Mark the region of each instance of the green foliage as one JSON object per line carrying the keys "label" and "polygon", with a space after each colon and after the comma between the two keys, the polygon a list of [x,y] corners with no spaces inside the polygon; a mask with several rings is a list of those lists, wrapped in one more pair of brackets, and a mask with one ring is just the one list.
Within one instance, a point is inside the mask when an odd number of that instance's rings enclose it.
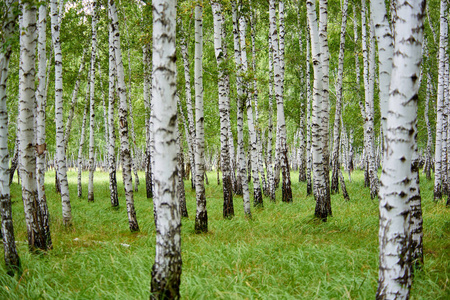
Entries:
{"label": "green foliage", "polygon": [[[183,266],[181,294],[186,299],[373,299],[376,290],[378,273],[378,202],[371,200],[367,189],[363,187],[363,174],[359,171],[353,174],[353,181],[346,184],[352,201],[345,202],[340,194],[332,196],[333,216],[326,224],[313,219],[315,200],[305,195],[306,185],[293,180],[294,203],[290,204],[279,202],[274,204],[266,200],[263,209],[253,209],[253,220],[247,220],[244,215],[241,197],[234,197],[236,217],[225,221],[222,216],[222,187],[216,184],[214,174],[209,173],[210,185],[206,186],[210,232],[201,236],[194,232],[195,193],[186,181],[187,205],[191,218],[183,220],[182,235]],[[0,299],[144,299],[149,297],[150,274],[154,255],[155,233],[151,200],[146,200],[144,188],[135,194],[135,204],[141,232],[129,233],[122,183],[118,183],[120,209],[111,209],[109,201],[108,174],[99,172],[95,175],[96,202],[88,204],[86,195],[79,200],[76,196],[76,172],[70,171],[69,180],[74,226],[68,229],[63,227],[59,198],[54,191],[54,172],[47,172],[46,188],[51,218],[51,229],[54,249],[42,255],[31,255],[28,251],[20,187],[15,180],[12,186],[13,215],[19,254],[25,271],[18,277],[0,276]],[[448,285],[450,269],[450,226],[446,204],[432,202],[433,181],[422,180],[421,190],[423,195],[425,264],[422,270],[416,270],[411,299],[448,299],[450,292]],[[83,174],[83,189],[87,190],[87,173]],[[2,263],[0,273],[7,273]]]}

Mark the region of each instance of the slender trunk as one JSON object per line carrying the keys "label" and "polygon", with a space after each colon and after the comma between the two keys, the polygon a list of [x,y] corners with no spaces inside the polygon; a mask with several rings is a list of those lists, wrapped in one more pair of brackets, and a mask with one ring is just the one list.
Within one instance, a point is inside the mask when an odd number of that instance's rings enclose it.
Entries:
{"label": "slender trunk", "polygon": [[92,1],[93,11],[91,28],[92,32],[91,56],[90,67],[90,79],[89,77],[90,85],[90,119],[89,123],[90,127],[89,136],[89,170],[88,193],[88,201],[93,203],[94,199],[94,184],[93,182],[95,166],[94,155],[94,146],[95,142],[94,138],[95,116],[95,67],[97,47],[97,34],[98,12],[98,4],[97,0]]}
{"label": "slender trunk", "polygon": [[396,7],[396,17],[403,22],[394,22],[394,47],[393,66],[390,84],[390,95],[387,122],[386,142],[387,146],[382,171],[379,207],[380,215],[379,240],[380,244],[379,269],[379,279],[376,299],[408,299],[412,282],[411,251],[411,230],[415,225],[411,226],[412,213],[410,205],[416,202],[419,191],[417,184],[416,170],[412,170],[412,160],[416,146],[417,129],[416,129],[419,82],[420,67],[422,58],[423,24],[425,0],[409,1],[409,5],[400,5]]}
{"label": "slender trunk", "polygon": [[338,193],[339,191],[339,183],[340,163],[339,158],[340,134],[341,128],[340,128],[342,101],[342,87],[344,63],[345,37],[346,32],[347,16],[348,0],[344,0],[342,7],[342,13],[340,39],[339,59],[338,66],[337,78],[336,87],[336,99],[335,112],[333,140],[332,166],[331,192]]}
{"label": "slender trunk", "polygon": [[[179,206],[181,217],[186,218],[188,218],[188,213],[186,205],[185,189],[183,180],[184,166],[183,154],[181,138],[181,132],[180,132],[178,127],[176,128],[177,138],[177,198],[179,202]],[[176,113],[176,108],[175,111]]]}
{"label": "slender trunk", "polygon": [[[11,276],[16,272],[21,274],[21,264],[16,247],[14,230],[12,217],[12,213],[10,189],[10,174],[9,163],[8,140],[8,120],[7,97],[7,83],[9,68],[10,57],[12,52],[12,48],[10,44],[4,48],[4,52],[0,52],[0,200],[1,230],[4,252],[4,256],[7,273]],[[15,30],[15,25],[17,18],[13,11],[13,6],[18,2],[15,0],[9,0],[5,3],[8,11],[0,29],[4,35],[0,43],[2,47],[11,40]]]}
{"label": "slender trunk", "polygon": [[204,122],[203,99],[203,67],[202,63],[203,51],[203,10],[201,5],[197,4],[195,7],[195,102],[196,132],[195,171],[196,180],[195,178],[196,195],[197,207],[195,223],[195,231],[199,233],[208,231],[208,222],[204,181],[205,172],[204,151],[205,138],[204,137]]}
{"label": "slender trunk", "polygon": [[431,125],[429,119],[428,113],[429,109],[429,104],[431,93],[431,79],[430,70],[428,70],[427,75],[427,81],[426,85],[427,87],[425,104],[424,115],[425,122],[427,129],[427,141],[426,156],[424,170],[425,171],[427,180],[431,180],[432,158],[432,132]]}
{"label": "slender trunk", "polygon": [[151,299],[180,299],[180,285],[182,268],[181,245],[181,224],[180,203],[177,197],[176,185],[178,175],[177,160],[178,146],[176,142],[177,136],[176,62],[176,48],[175,44],[176,26],[176,1],[153,0],[153,68],[154,72],[152,93],[153,111],[155,117],[153,130],[154,136],[154,201],[156,234],[155,261],[151,274]]}
{"label": "slender trunk", "polygon": [[150,127],[150,121],[151,111],[150,109],[151,105],[152,85],[151,87],[152,77],[151,54],[150,44],[143,45],[143,53],[144,75],[144,93],[145,115],[146,140],[145,161],[146,171],[145,169],[146,188],[146,192],[147,198],[153,198],[153,188],[152,165],[151,146],[151,142],[150,144],[152,133]]}
{"label": "slender trunk", "polygon": [[113,35],[111,23],[109,26],[109,70],[108,75],[109,79],[108,100],[108,127],[109,131],[108,134],[109,138],[107,143],[108,149],[109,183],[111,207],[118,207],[119,205],[117,186],[116,170],[115,149],[116,140],[115,123],[115,103],[116,79],[117,75],[115,55],[114,48],[114,42],[115,36]]}
{"label": "slender trunk", "polygon": [[311,173],[312,169],[311,136],[311,102],[312,96],[310,74],[310,29],[308,24],[308,28],[306,38],[306,84],[307,96],[306,113],[307,131],[306,129],[307,134],[306,141],[306,171],[307,191],[307,195],[312,195],[312,182]]}
{"label": "slender trunk", "polygon": [[223,59],[223,48],[227,46],[222,41],[222,30],[223,22],[222,7],[219,2],[211,2],[214,18],[214,43],[215,53],[219,74],[219,80],[218,84],[219,94],[220,130],[220,140],[221,144],[220,161],[221,162],[220,167],[222,169],[223,191],[223,197],[224,201],[223,210],[223,218],[230,218],[234,216],[233,195],[231,176],[229,152],[228,139],[228,129],[230,126],[230,101],[226,89],[227,88],[226,84],[225,73],[226,71]]}
{"label": "slender trunk", "polygon": [[[81,130],[79,146],[78,157],[78,186],[77,184],[78,197],[81,198],[82,196],[82,181],[83,159],[83,148],[85,140],[85,130],[87,118],[87,103],[86,101],[84,112]],[[86,93],[87,96],[89,93],[88,94],[89,84]]]}
{"label": "slender trunk", "polygon": [[[263,206],[263,202],[262,193],[258,171],[258,157],[257,136],[255,127],[254,123],[252,103],[251,102],[251,97],[249,97],[248,88],[246,88],[249,82],[244,82],[244,88],[243,99],[242,99],[245,104],[247,113],[247,119],[248,129],[250,137],[250,151],[249,155],[251,163],[251,170],[253,182],[254,200],[254,206]],[[246,44],[246,37],[247,23],[244,15],[241,15],[239,19],[240,44],[241,56],[241,68],[242,76],[247,77],[248,67],[247,61]]]}
{"label": "slender trunk", "polygon": [[46,70],[47,66],[46,55],[46,34],[47,12],[47,6],[42,4],[39,8],[38,33],[38,83],[36,91],[36,163],[36,174],[38,197],[39,206],[42,216],[42,220],[45,238],[47,241],[47,246],[50,250],[52,246],[49,223],[49,215],[45,190],[45,163],[47,151],[46,146],[45,122],[46,120],[46,106],[47,100],[45,96]]}
{"label": "slender trunk", "polygon": [[134,205],[131,170],[131,158],[128,137],[128,115],[126,93],[126,88],[124,76],[124,69],[122,60],[122,56],[120,44],[120,38],[118,18],[114,0],[110,0],[109,5],[109,11],[111,19],[111,30],[114,37],[114,52],[116,61],[117,75],[117,88],[120,101],[119,110],[119,129],[120,135],[121,155],[123,167],[123,181],[126,201],[129,226],[131,232],[140,231],[136,217],[136,213]]}
{"label": "slender trunk", "polygon": [[188,124],[188,129],[189,137],[186,137],[188,144],[188,150],[190,162],[192,167],[191,170],[192,176],[191,178],[192,188],[195,188],[195,159],[196,137],[192,100],[191,86],[190,69],[188,49],[182,22],[181,18],[178,18],[178,24],[180,27],[182,33],[179,36],[180,48],[183,59],[185,86],[186,106],[187,110]]}
{"label": "slender trunk", "polygon": [[275,181],[273,163],[273,152],[272,148],[273,144],[273,112],[274,84],[273,67],[274,53],[272,36],[272,32],[269,27],[269,91],[268,100],[269,104],[268,121],[268,130],[267,153],[267,168],[268,178],[269,196],[271,201],[275,202],[276,199],[275,194]]}
{"label": "slender trunk", "polygon": [[64,146],[64,135],[63,112],[63,87],[62,64],[62,60],[60,36],[61,19],[60,15],[62,12],[58,12],[56,0],[51,0],[51,18],[52,38],[55,60],[55,106],[56,144],[56,169],[59,179],[58,181],[61,189],[62,211],[64,225],[70,226],[72,221],[71,207],[69,193],[68,183],[67,179],[66,158]]}
{"label": "slender trunk", "polygon": [[442,198],[442,149],[443,149],[442,136],[444,108],[445,70],[445,62],[448,40],[448,29],[447,6],[447,1],[441,1],[440,6],[440,30],[439,53],[438,82],[437,100],[436,125],[435,157],[435,169],[434,192],[434,200],[436,201]]}

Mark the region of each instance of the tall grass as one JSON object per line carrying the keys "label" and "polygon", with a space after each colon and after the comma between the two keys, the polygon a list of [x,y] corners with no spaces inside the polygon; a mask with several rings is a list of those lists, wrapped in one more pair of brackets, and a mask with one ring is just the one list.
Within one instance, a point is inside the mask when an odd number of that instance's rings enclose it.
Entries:
{"label": "tall grass", "polygon": [[[234,200],[236,216],[229,221],[222,218],[222,188],[212,179],[206,189],[210,233],[197,235],[194,231],[195,207],[195,193],[186,181],[186,197],[190,218],[183,220],[182,234],[183,268],[181,293],[183,299],[373,299],[376,291],[378,271],[378,201],[370,199],[369,192],[363,185],[363,173],[355,172],[352,181],[346,184],[352,201],[346,203],[340,195],[332,195],[333,215],[326,224],[313,219],[315,201],[312,196],[307,197],[305,184],[296,182],[297,174],[292,174],[294,202],[289,204],[265,200],[263,209],[253,209],[253,220],[244,218],[242,198],[235,195]],[[8,277],[3,264],[0,268],[0,299],[148,299],[151,269],[154,259],[154,247],[155,239],[152,201],[147,199],[144,184],[135,195],[136,210],[141,232],[129,233],[123,188],[119,183],[120,209],[112,209],[110,205],[107,173],[98,172],[95,176],[95,203],[87,203],[87,174],[83,174],[83,198],[77,199],[76,172],[69,172],[69,184],[74,226],[66,230],[62,223],[60,199],[55,193],[54,172],[48,172],[46,178],[47,198],[51,215],[51,230],[54,249],[42,255],[29,254],[26,239],[26,232],[20,187],[16,182],[12,184],[13,215],[18,248],[24,270],[22,276]],[[432,201],[433,182],[422,179],[421,190],[423,197],[425,266],[416,272],[411,299],[450,299],[449,277],[450,269],[450,212],[443,202],[436,203]]]}

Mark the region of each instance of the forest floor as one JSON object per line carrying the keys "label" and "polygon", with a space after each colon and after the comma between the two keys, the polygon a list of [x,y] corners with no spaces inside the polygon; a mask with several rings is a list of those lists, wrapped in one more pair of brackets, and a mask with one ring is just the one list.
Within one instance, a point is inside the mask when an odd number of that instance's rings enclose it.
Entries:
{"label": "forest floor", "polygon": [[[249,220],[244,217],[242,197],[234,196],[235,218],[225,221],[222,216],[222,186],[218,186],[214,172],[209,174],[210,184],[206,186],[209,232],[205,234],[194,234],[195,208],[195,193],[190,187],[190,182],[185,182],[189,219],[182,219],[182,273],[181,294],[183,299],[373,299],[377,288],[378,266],[378,201],[370,199],[369,190],[363,187],[363,172],[355,172],[347,186],[352,201],[344,201],[341,194],[332,196],[333,216],[325,224],[313,218],[315,203],[313,196],[306,196],[306,184],[297,182],[298,173],[292,172],[293,203],[271,202],[264,198],[264,209],[252,209],[253,219]],[[100,172],[95,173],[95,202],[87,203],[87,173],[83,173],[83,198],[77,198],[77,175],[73,171],[68,174],[74,226],[66,230],[62,223],[60,199],[55,192],[54,171],[46,174],[46,190],[50,213],[53,249],[44,254],[30,254],[28,250],[21,192],[16,178],[11,187],[15,233],[23,270],[22,276],[11,277],[5,274],[4,262],[0,264],[0,299],[149,299],[151,269],[154,261],[155,232],[152,200],[146,198],[144,174],[140,173],[141,185],[134,197],[140,233],[129,233],[121,173],[118,173],[120,209],[110,208],[108,174]],[[410,299],[450,299],[450,210],[443,201],[436,203],[432,201],[433,181],[428,181],[422,176],[421,188],[424,214],[424,267],[416,271]],[[279,189],[276,199],[282,199]]]}

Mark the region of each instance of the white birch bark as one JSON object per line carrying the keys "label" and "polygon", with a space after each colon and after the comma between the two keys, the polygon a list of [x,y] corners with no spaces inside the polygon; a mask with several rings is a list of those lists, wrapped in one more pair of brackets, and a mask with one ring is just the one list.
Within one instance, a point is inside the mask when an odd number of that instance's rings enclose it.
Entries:
{"label": "white birch bark", "polygon": [[[243,100],[246,107],[247,115],[247,120],[248,128],[250,139],[250,149],[251,171],[252,175],[253,185],[254,206],[263,206],[263,202],[261,186],[258,171],[258,155],[257,138],[255,126],[254,124],[253,109],[250,96],[246,87],[248,83],[244,83],[244,87]],[[241,68],[242,76],[247,77],[248,67],[246,48],[246,38],[247,22],[244,15],[242,14],[239,19],[240,44],[241,58]]]}
{"label": "white birch bark", "polygon": [[[9,153],[8,150],[8,119],[7,96],[7,82],[8,78],[10,57],[12,52],[12,48],[11,45],[4,47],[4,51],[0,52],[0,199],[1,229],[4,252],[4,256],[6,268],[9,275],[13,276],[15,271],[20,273],[21,265],[15,242],[15,237],[12,216],[10,185]],[[7,11],[5,11],[5,17],[0,28],[3,34],[3,38],[0,42],[1,48],[13,38],[17,17],[13,10],[18,1],[16,0],[8,0],[5,4]]]}
{"label": "white birch bark", "polygon": [[411,215],[410,200],[417,193],[411,189],[415,185],[411,183],[414,178],[411,171],[411,165],[415,144],[418,96],[420,67],[422,59],[423,21],[425,5],[425,1],[421,0],[409,1],[407,5],[397,5],[394,23],[394,47],[393,66],[390,85],[390,93],[388,114],[387,118],[386,149],[381,182],[379,209],[380,213],[380,220],[379,239],[380,243],[379,274],[379,283],[376,298],[381,299],[408,299],[412,280],[411,255],[411,230],[410,225]]}
{"label": "white birch bark", "polygon": [[93,8],[92,21],[91,25],[92,35],[91,51],[90,70],[89,80],[90,82],[90,103],[89,134],[89,170],[88,193],[88,201],[93,203],[94,199],[94,182],[93,184],[95,166],[94,155],[94,147],[95,141],[94,137],[95,119],[95,72],[96,68],[95,68],[97,48],[97,34],[98,12],[98,4],[97,0],[93,0],[92,4]]}
{"label": "white birch bark", "polygon": [[442,140],[443,130],[444,100],[445,78],[445,61],[448,42],[448,26],[447,5],[447,1],[441,1],[440,6],[440,29],[439,52],[438,80],[436,122],[435,160],[434,195],[434,200],[436,201],[442,198],[442,151],[443,147]]}
{"label": "white birch bark", "polygon": [[46,37],[47,6],[44,4],[39,7],[39,15],[37,28],[38,32],[38,82],[36,90],[36,175],[38,198],[39,205],[42,216],[43,229],[48,249],[52,248],[52,244],[49,223],[49,215],[46,197],[45,186],[45,163],[47,151],[46,146],[46,134],[45,130],[46,112],[46,106],[47,100],[45,96],[46,72],[47,65],[46,62]]}
{"label": "white birch bark", "polygon": [[145,166],[146,192],[147,198],[153,198],[153,180],[152,167],[151,144],[151,140],[152,133],[150,127],[151,105],[152,83],[152,62],[150,50],[150,44],[143,45],[143,54],[144,76],[144,88],[143,95],[144,93],[145,116],[146,140],[146,144],[145,155],[146,159]]}
{"label": "white birch bark", "polygon": [[424,170],[427,180],[431,180],[432,158],[432,131],[430,122],[429,117],[429,105],[431,94],[431,90],[432,86],[430,70],[428,70],[427,73],[426,78],[427,76],[426,85],[426,96],[424,114],[424,118],[427,129],[427,141],[426,156]]}
{"label": "white birch bark", "polygon": [[306,169],[307,191],[307,195],[312,194],[312,181],[311,174],[312,164],[311,141],[311,126],[312,128],[311,119],[311,102],[312,96],[310,74],[310,29],[308,24],[308,28],[306,36],[306,91],[307,95],[306,114],[306,123],[307,121],[306,128],[307,128],[306,133],[307,134],[306,141]]}
{"label": "white birch bark", "polygon": [[180,290],[179,290],[182,266],[181,249],[181,223],[180,206],[177,196],[177,155],[178,151],[177,138],[177,128],[176,71],[176,1],[153,0],[152,4],[153,8],[153,83],[152,93],[153,111],[154,153],[154,173],[155,177],[154,196],[156,236],[155,262],[152,269],[151,290],[151,299],[180,299]]}
{"label": "white birch bark", "polygon": [[327,201],[329,194],[327,190],[327,182],[328,178],[324,164],[323,138],[324,140],[322,121],[323,123],[323,89],[321,51],[315,6],[315,2],[311,0],[307,0],[307,15],[309,24],[311,41],[311,49],[314,71],[313,97],[311,117],[312,150],[313,187],[313,191],[316,202],[315,215],[316,217],[326,221],[328,216]]}
{"label": "white birch bark", "polygon": [[335,109],[334,124],[333,141],[332,164],[331,192],[338,193],[339,191],[339,181],[340,163],[339,159],[340,143],[341,138],[340,135],[341,128],[340,126],[341,122],[342,98],[342,86],[344,66],[344,60],[345,40],[347,20],[347,16],[348,0],[344,0],[341,11],[341,21],[340,42],[338,64],[338,69],[336,77],[336,100]]}
{"label": "white birch bark", "polygon": [[215,55],[219,72],[218,79],[220,123],[220,140],[221,144],[220,161],[220,167],[222,171],[223,191],[223,197],[224,201],[223,210],[223,218],[230,218],[234,216],[233,195],[230,165],[229,149],[228,142],[228,129],[230,126],[229,98],[226,91],[227,85],[226,87],[225,71],[226,73],[223,49],[227,45],[222,42],[223,21],[222,6],[218,1],[211,1],[214,21],[214,41]]}
{"label": "white birch bark", "polygon": [[248,182],[246,163],[244,149],[243,124],[243,96],[244,92],[243,87],[243,80],[241,72],[241,57],[239,31],[238,18],[237,4],[235,0],[232,4],[233,32],[234,50],[235,55],[234,56],[237,73],[236,75],[237,95],[237,162],[239,171],[237,181],[238,186],[242,187],[243,203],[245,215],[249,218],[251,218],[250,200]]}
{"label": "white birch bark", "polygon": [[358,35],[359,37],[358,30],[358,25],[356,13],[357,6],[353,4],[353,27],[354,35],[355,55],[355,65],[356,83],[356,87],[359,92],[360,88],[360,69],[358,52]]}
{"label": "white birch bark", "polygon": [[[117,75],[115,55],[114,46],[114,40],[115,36],[113,35],[111,23],[109,25],[109,64],[108,75],[109,79],[108,96],[108,136],[109,138],[107,143],[108,149],[108,163],[109,177],[110,199],[112,207],[118,207],[119,205],[117,186],[116,166],[115,151],[116,138],[115,125],[115,103],[116,79]],[[145,90],[144,92],[144,102],[145,100]]]}
{"label": "white birch bark", "polygon": [[[83,148],[85,140],[85,131],[87,118],[87,100],[85,106],[84,111],[82,124],[80,138],[78,153],[78,160],[77,164],[78,168],[77,187],[77,194],[80,199],[82,196],[82,182],[83,160]],[[89,89],[89,84],[87,85],[86,96],[86,101],[87,99],[88,101]]]}
{"label": "white birch bark", "polygon": [[285,27],[284,14],[284,0],[279,1],[279,45],[278,54],[275,60],[274,74],[275,78],[275,93],[277,105],[277,126],[279,130],[280,137],[279,141],[280,145],[280,159],[282,175],[282,202],[293,202],[291,186],[287,144],[286,137],[286,126],[284,110],[284,83],[285,65],[284,58],[285,44],[284,40],[285,34],[284,25]]}
{"label": "white birch bark", "polygon": [[376,171],[374,140],[374,95],[373,91],[374,83],[373,79],[375,67],[374,65],[375,61],[375,53],[373,47],[372,39],[369,39],[371,44],[368,48],[367,42],[366,9],[366,0],[361,0],[361,16],[363,60],[364,64],[364,70],[363,74],[365,91],[365,132],[366,164],[370,182],[370,193],[372,199],[376,197],[378,193],[378,179]]}
{"label": "white birch bark", "polygon": [[197,4],[195,7],[195,53],[194,57],[195,61],[195,107],[196,129],[195,168],[195,174],[196,178],[195,182],[197,207],[195,223],[195,232],[208,232],[208,222],[204,181],[205,172],[204,149],[205,145],[204,130],[203,89],[203,66],[202,62],[203,52],[203,10],[201,5]]}
{"label": "white birch bark", "polygon": [[134,203],[131,170],[131,159],[128,135],[128,115],[126,93],[126,88],[124,76],[124,69],[120,44],[120,38],[118,18],[114,0],[109,0],[109,7],[111,19],[111,25],[114,38],[114,52],[116,61],[117,79],[117,88],[120,102],[119,109],[119,127],[120,137],[121,155],[123,167],[123,178],[129,226],[131,232],[139,231],[139,230]]}
{"label": "white birch bark", "polygon": [[61,12],[58,13],[57,0],[51,0],[51,22],[52,38],[55,60],[55,106],[56,144],[56,157],[57,165],[56,169],[58,173],[59,182],[61,190],[61,192],[63,223],[67,226],[71,226],[72,216],[67,177],[66,158],[64,146],[64,134],[63,111],[63,88],[62,65],[62,58],[60,36],[61,18],[60,16]]}
{"label": "white birch bark", "polygon": [[183,28],[183,24],[181,18],[178,18],[178,23],[180,27],[181,33],[179,37],[180,50],[182,55],[183,61],[185,84],[185,92],[187,113],[189,138],[187,138],[188,144],[188,152],[191,165],[191,182],[193,185],[193,189],[195,186],[195,158],[196,138],[194,117],[192,100],[191,85],[190,69],[189,56],[188,49],[185,36],[185,32]]}
{"label": "white birch bark", "polygon": [[274,50],[272,44],[272,35],[269,27],[269,32],[268,36],[269,42],[269,91],[268,100],[269,104],[268,119],[268,130],[267,153],[267,166],[268,180],[269,196],[270,200],[274,202],[276,200],[275,195],[275,181],[273,163],[273,152],[272,148],[273,140],[273,109],[274,87],[273,64]]}
{"label": "white birch bark", "polygon": [[20,59],[19,94],[18,136],[19,148],[19,163],[20,175],[22,183],[22,193],[27,231],[29,249],[33,251],[37,249],[47,250],[48,246],[45,233],[42,215],[39,204],[39,200],[37,192],[36,175],[36,148],[35,132],[34,128],[35,124],[35,56],[37,35],[36,28],[36,7],[30,3],[25,3],[21,1],[22,15],[22,20],[20,26]]}

